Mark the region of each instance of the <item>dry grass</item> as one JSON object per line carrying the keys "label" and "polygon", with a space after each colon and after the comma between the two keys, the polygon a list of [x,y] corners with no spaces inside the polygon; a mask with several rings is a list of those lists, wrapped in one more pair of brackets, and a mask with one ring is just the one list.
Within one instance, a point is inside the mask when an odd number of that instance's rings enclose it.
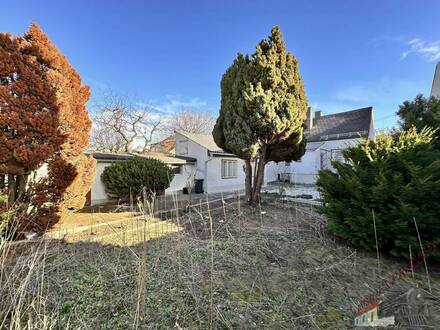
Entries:
{"label": "dry grass", "polygon": [[[0,328],[23,329],[56,329],[60,328],[85,329],[125,329],[129,328],[176,329],[351,329],[357,302],[378,285],[381,279],[398,267],[398,262],[382,258],[379,274],[374,254],[360,253],[337,242],[327,234],[325,220],[309,209],[279,203],[275,200],[266,201],[258,208],[249,208],[231,200],[196,204],[189,208],[186,213],[175,213],[172,218],[163,221],[148,216],[125,220],[110,228],[106,225],[98,227],[92,232],[75,233],[62,239],[45,239],[22,246],[2,243],[0,260],[2,264],[0,279]],[[435,295],[439,293],[439,274],[432,271],[432,285]],[[425,278],[421,272],[414,280],[406,279],[401,284],[410,285],[416,281],[425,284]]]}
{"label": "dry grass", "polygon": [[109,222],[114,221],[119,221],[132,218],[140,213],[128,212],[99,212],[99,209],[98,212],[92,211],[83,212],[66,214],[62,218],[54,227],[51,231],[54,232],[60,231],[67,229],[67,230],[84,226],[96,226],[100,224]]}

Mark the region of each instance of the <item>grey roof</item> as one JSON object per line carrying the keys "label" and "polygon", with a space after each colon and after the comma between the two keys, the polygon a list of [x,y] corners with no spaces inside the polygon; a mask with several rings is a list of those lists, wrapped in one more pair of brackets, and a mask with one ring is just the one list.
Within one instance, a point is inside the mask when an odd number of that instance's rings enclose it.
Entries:
{"label": "grey roof", "polygon": [[324,142],[308,142],[306,145],[306,150],[309,151],[314,151],[318,149],[323,145],[326,143]]}
{"label": "grey roof", "polygon": [[328,115],[313,118],[312,130],[306,130],[306,137],[309,142],[314,142],[330,140],[337,140],[361,137],[368,138],[371,123],[373,119],[373,111],[372,107],[368,107],[359,109]]}
{"label": "grey roof", "polygon": [[440,98],[440,62],[439,62],[436,67],[436,68],[433,81],[431,93],[431,96],[433,96],[437,98]]}
{"label": "grey roof", "polygon": [[191,157],[179,156],[171,155],[163,153],[148,153],[144,154],[124,153],[99,152],[98,152],[86,152],[86,154],[92,155],[96,160],[104,162],[109,161],[128,160],[137,157],[151,159],[157,159],[162,161],[167,164],[174,165],[180,165],[188,163],[195,163],[196,159]]}
{"label": "grey roof", "polygon": [[233,155],[230,153],[228,153],[219,147],[217,145],[214,140],[212,135],[200,134],[192,133],[184,131],[178,130],[177,129],[176,133],[180,134],[195,142],[208,150],[210,153],[214,154]]}

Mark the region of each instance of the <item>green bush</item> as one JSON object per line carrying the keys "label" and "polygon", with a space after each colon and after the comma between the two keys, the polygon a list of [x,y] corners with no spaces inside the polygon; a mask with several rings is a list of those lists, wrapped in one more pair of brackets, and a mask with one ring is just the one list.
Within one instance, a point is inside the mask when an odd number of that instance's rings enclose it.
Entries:
{"label": "green bush", "polygon": [[[413,251],[418,250],[419,244],[413,218],[415,218],[421,235],[421,239],[424,246],[432,245],[440,247],[440,151],[433,147],[433,136],[435,132],[431,129],[424,129],[419,132],[413,128],[394,135],[380,135],[375,142],[367,141],[344,152],[346,163],[333,162],[336,173],[324,169],[319,173],[318,186],[323,198],[324,205],[320,210],[328,217],[330,229],[337,235],[347,240],[356,246],[368,249],[375,249],[375,240],[372,210],[374,210],[380,250],[398,256],[408,257],[410,244]],[[438,248],[430,257],[440,259]]]}
{"label": "green bush", "polygon": [[144,188],[149,197],[154,193],[159,194],[165,191],[169,186],[174,176],[171,168],[160,160],[137,157],[127,161],[116,162],[105,168],[101,176],[103,182],[107,193],[111,197],[116,197],[126,199],[130,198],[130,194],[134,197],[142,196]]}

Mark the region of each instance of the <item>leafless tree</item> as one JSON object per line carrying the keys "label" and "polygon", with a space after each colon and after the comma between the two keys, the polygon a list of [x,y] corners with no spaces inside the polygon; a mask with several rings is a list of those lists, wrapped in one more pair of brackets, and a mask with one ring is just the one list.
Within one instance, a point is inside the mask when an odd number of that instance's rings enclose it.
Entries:
{"label": "leafless tree", "polygon": [[142,152],[147,151],[155,135],[158,131],[161,124],[161,120],[155,116],[153,108],[134,103],[130,98],[111,92],[106,95],[97,105],[98,112],[94,119],[96,130],[95,132],[96,136],[92,138],[96,149],[108,149],[112,151],[119,151],[130,152],[136,147],[140,148]]}
{"label": "leafless tree", "polygon": [[121,135],[95,122],[91,132],[91,141],[90,145],[91,149],[98,151],[113,152],[118,152],[124,150],[124,141],[121,136]]}
{"label": "leafless tree", "polygon": [[187,132],[199,134],[211,134],[215,123],[215,118],[210,115],[209,113],[182,109],[172,115],[168,122],[168,127],[170,131],[178,130],[182,130]]}

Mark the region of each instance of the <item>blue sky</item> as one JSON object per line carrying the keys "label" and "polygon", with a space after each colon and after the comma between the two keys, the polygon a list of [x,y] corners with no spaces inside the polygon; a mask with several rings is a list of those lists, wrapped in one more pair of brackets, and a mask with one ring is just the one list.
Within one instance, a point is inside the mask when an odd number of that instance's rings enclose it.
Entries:
{"label": "blue sky", "polygon": [[394,113],[403,100],[414,98],[417,93],[429,94],[436,62],[440,61],[440,1],[329,1],[247,1],[152,1],[80,0],[72,1],[14,0],[3,6],[0,15],[0,30],[22,35],[32,21],[37,22],[69,59],[87,84],[91,85],[93,96],[97,97],[107,89],[130,95],[140,102],[147,103],[167,112],[185,108],[208,111],[217,115],[220,104],[220,78],[238,52],[251,53],[258,42],[269,34],[272,26],[279,25],[283,31],[287,47],[298,59],[310,105],[321,110],[326,114],[372,105],[375,109],[376,127],[389,127],[395,123]]}

